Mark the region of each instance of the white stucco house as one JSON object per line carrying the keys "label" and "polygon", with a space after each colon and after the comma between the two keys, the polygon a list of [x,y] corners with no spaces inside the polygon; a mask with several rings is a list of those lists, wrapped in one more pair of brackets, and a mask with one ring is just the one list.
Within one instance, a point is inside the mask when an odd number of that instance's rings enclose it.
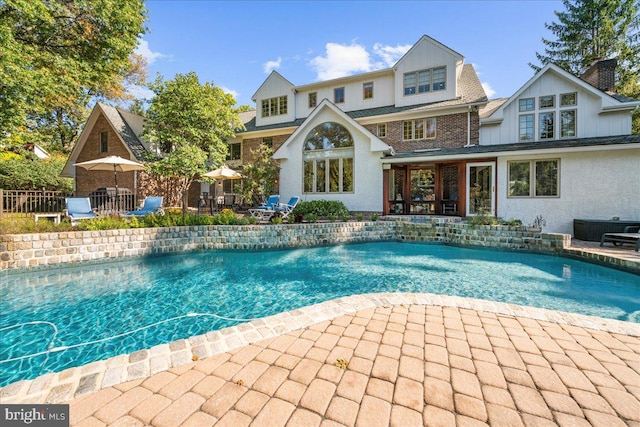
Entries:
{"label": "white stucco house", "polygon": [[[296,86],[274,70],[254,94],[257,110],[242,114],[246,129],[230,142],[230,165],[238,167],[252,159],[251,150],[262,144],[271,146],[280,165],[279,193],[284,200],[296,194],[304,200],[326,199],[343,201],[350,210],[402,215],[493,215],[530,224],[540,215],[546,221],[545,231],[571,233],[574,218],[619,218],[640,221],[640,135],[631,135],[631,113],[640,106],[640,101],[612,94],[615,60],[597,62],[580,78],[554,65],[546,65],[509,98],[488,100],[472,65],[465,64],[463,55],[425,35],[391,68],[331,80]],[[201,191],[209,191],[204,183]]]}

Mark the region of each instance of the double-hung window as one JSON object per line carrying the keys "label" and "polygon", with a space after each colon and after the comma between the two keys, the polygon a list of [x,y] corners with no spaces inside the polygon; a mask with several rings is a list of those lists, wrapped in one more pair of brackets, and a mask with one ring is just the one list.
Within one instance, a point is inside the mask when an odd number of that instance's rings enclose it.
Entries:
{"label": "double-hung window", "polygon": [[577,92],[560,94],[560,138],[573,138],[577,136],[576,127],[576,121],[577,111],[575,108],[577,105]]}
{"label": "double-hung window", "polygon": [[508,162],[508,197],[512,198],[521,197],[559,197],[559,165],[560,161],[557,159],[546,159],[544,160],[538,160],[512,161]]}
{"label": "double-hung window", "polygon": [[425,118],[427,119],[407,120],[403,122],[403,140],[415,140],[436,138],[436,118]]}
{"label": "double-hung window", "polygon": [[373,97],[373,82],[365,82],[367,83],[363,83],[363,99],[372,99]]}
{"label": "double-hung window", "polygon": [[382,138],[386,137],[387,130],[387,126],[386,123],[381,123],[377,124],[377,136]]}
{"label": "double-hung window", "polygon": [[411,95],[435,91],[444,90],[446,89],[446,67],[437,67],[428,69],[405,73],[403,78],[404,90],[404,95]]}
{"label": "double-hung window", "polygon": [[311,108],[315,108],[317,104],[317,92],[312,92],[308,94],[308,107]]}
{"label": "double-hung window", "polygon": [[533,112],[535,108],[535,98],[525,98],[519,100],[519,128],[518,139],[521,141],[530,141],[534,140],[534,114],[528,112]]}
{"label": "double-hung window", "polygon": [[555,123],[555,112],[550,112],[539,113],[539,139],[543,140],[554,139]]}
{"label": "double-hung window", "polygon": [[231,143],[233,144],[229,144],[229,148],[226,160],[240,160],[241,158],[241,143]]}
{"label": "double-hung window", "polygon": [[335,88],[334,91],[334,103],[344,103],[345,101],[345,90],[344,86],[339,88]]}
{"label": "double-hung window", "polygon": [[273,137],[263,137],[262,140],[262,144],[270,148],[273,148]]}

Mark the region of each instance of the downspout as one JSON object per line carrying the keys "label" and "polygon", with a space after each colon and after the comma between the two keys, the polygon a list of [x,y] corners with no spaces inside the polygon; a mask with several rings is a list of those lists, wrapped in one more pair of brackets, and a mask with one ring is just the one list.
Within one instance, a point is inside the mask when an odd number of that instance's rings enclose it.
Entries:
{"label": "downspout", "polygon": [[465,145],[469,146],[471,145],[470,140],[470,125],[471,121],[470,118],[471,106],[468,107],[467,120],[467,144]]}

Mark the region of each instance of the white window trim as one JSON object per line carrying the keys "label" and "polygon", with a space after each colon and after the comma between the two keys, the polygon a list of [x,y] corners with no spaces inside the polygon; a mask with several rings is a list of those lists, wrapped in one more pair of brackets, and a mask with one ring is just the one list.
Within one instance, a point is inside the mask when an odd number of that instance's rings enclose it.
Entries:
{"label": "white window trim", "polygon": [[[511,160],[507,161],[507,171],[506,195],[508,199],[531,199],[535,198],[540,199],[553,199],[560,198],[561,182],[561,158],[544,158],[542,159],[538,159],[530,160],[526,159],[518,160]],[[556,161],[558,165],[558,170],[556,186],[557,195],[549,196],[535,194],[536,188],[535,166],[537,162],[547,162],[549,161]],[[510,165],[511,162],[518,163],[529,162],[529,196],[515,196],[509,195]]]}

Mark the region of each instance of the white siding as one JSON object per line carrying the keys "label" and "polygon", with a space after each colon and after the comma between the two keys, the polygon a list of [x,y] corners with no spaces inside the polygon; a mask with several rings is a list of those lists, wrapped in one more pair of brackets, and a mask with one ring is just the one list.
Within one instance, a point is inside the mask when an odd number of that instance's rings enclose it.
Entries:
{"label": "white siding", "polygon": [[[395,104],[397,107],[417,104],[447,100],[456,98],[457,66],[462,66],[462,58],[453,52],[434,42],[426,38],[422,38],[402,59],[396,66],[395,91],[396,95]],[[446,66],[446,89],[441,91],[429,92],[424,94],[404,95],[404,73],[411,72],[442,66]]]}
{"label": "white siding", "polygon": [[[499,126],[493,125],[483,125],[480,129],[480,145],[486,145],[507,144],[519,142],[519,99],[534,98],[535,102],[534,119],[534,141],[539,141],[539,116],[541,112],[555,111],[555,139],[560,139],[560,125],[559,110],[572,109],[572,107],[560,108],[560,94],[577,92],[577,108],[576,128],[577,138],[609,136],[628,134],[631,126],[631,115],[627,112],[618,112],[601,114],[604,99],[554,72],[546,72],[503,109],[503,121]],[[555,95],[555,108],[539,109],[539,98],[546,95]],[[610,99],[605,99],[609,105]],[[603,97],[609,98],[607,94]],[[532,112],[524,112],[528,114]]]}
{"label": "white siding", "polygon": [[[310,93],[317,92],[317,106],[321,103],[324,98],[334,103],[334,88],[345,87],[345,102],[336,104],[339,108],[345,112],[393,105],[394,101],[393,88],[394,83],[393,74],[391,71],[388,75],[375,77],[375,78],[363,76],[363,79],[344,81],[338,81],[333,85],[320,85],[316,88],[311,88],[300,91],[296,94],[297,99],[296,108],[296,118],[306,118],[315,108],[309,108],[308,98]],[[363,84],[366,82],[374,82],[373,94],[373,98],[364,100],[363,95]]]}
{"label": "white siding", "polygon": [[288,143],[288,151],[292,155],[286,160],[281,160],[280,183],[280,195],[282,200],[287,200],[294,195],[301,196],[303,201],[316,200],[338,200],[343,202],[350,211],[382,211],[382,179],[381,152],[372,152],[370,139],[330,110],[320,112],[311,122],[305,123],[305,127],[309,132],[316,126],[325,122],[335,122],[344,126],[350,131],[354,141],[354,193],[303,193],[303,153],[302,149],[304,141],[308,132],[303,132],[295,139]]}
{"label": "white siding", "polygon": [[[557,155],[550,154],[530,156],[504,157],[498,159],[497,173],[498,209],[497,216],[507,219],[520,219],[526,225],[532,224],[537,215],[542,215],[547,222],[542,231],[573,234],[573,219],[610,219],[617,216],[622,220],[640,220],[640,149],[623,149],[561,154]],[[560,159],[560,198],[507,198],[507,161],[512,160]]]}
{"label": "white siding", "polygon": [[[276,73],[271,73],[254,96],[256,103],[256,125],[261,126],[273,124],[290,122],[295,119],[295,98],[293,86],[281,76]],[[265,99],[280,97],[281,96],[287,96],[287,114],[268,117],[262,117],[262,100]]]}

